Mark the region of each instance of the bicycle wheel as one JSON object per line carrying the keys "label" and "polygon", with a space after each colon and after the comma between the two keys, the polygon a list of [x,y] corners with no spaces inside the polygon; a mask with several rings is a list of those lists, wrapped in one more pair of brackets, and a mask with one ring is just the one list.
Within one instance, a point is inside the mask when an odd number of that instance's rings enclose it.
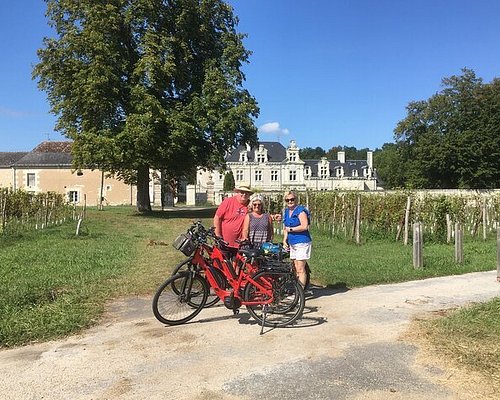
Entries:
{"label": "bicycle wheel", "polygon": [[[177,265],[174,269],[172,275],[174,275],[180,272],[184,272],[186,271],[193,270],[195,267],[192,261],[192,257],[186,259]],[[211,287],[209,287],[209,291],[208,295],[207,300],[204,306],[206,308],[210,307],[216,304],[220,300]],[[224,287],[223,281],[225,279],[220,271],[218,270],[214,275],[220,285],[220,287]],[[203,270],[200,275],[204,276]],[[217,276],[217,272],[219,273]],[[207,285],[209,285],[207,281]]]}
{"label": "bicycle wheel", "polygon": [[[304,309],[305,301],[304,291],[301,285],[291,273],[274,273],[271,271],[264,271],[255,275],[253,279],[256,283],[250,282],[245,286],[244,297],[245,302],[254,302],[246,306],[251,316],[261,324],[264,322],[264,326],[271,327],[283,327],[291,324],[301,316]],[[264,319],[264,311],[266,311],[265,321]],[[273,292],[269,296],[269,290]]]}
{"label": "bicycle wheel", "polygon": [[186,323],[197,315],[203,308],[207,299],[209,290],[205,279],[197,274],[193,274],[190,272],[181,272],[166,280],[159,288],[154,296],[152,306],[155,317],[161,322],[170,325],[176,325]]}

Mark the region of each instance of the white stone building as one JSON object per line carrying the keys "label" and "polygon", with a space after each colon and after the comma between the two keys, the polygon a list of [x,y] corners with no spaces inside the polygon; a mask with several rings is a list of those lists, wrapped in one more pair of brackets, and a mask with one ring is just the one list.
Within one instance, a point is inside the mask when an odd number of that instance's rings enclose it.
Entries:
{"label": "white stone building", "polygon": [[[345,160],[345,152],[339,152],[336,160],[328,160],[325,156],[319,160],[302,160],[299,155],[299,148],[292,139],[287,148],[277,142],[259,142],[258,147],[241,146],[235,149],[226,159],[227,169],[233,172],[236,185],[243,182],[249,184],[253,190],[266,193],[280,192],[286,189],[292,189],[300,191],[311,190],[319,191],[344,190],[350,190],[369,191],[378,190],[375,170],[373,164],[373,153],[368,151],[366,160]],[[207,200],[218,205],[224,196],[223,185],[225,172],[198,170],[196,186],[189,187],[188,191],[200,194],[208,193]],[[188,203],[190,198],[195,198],[188,194]]]}

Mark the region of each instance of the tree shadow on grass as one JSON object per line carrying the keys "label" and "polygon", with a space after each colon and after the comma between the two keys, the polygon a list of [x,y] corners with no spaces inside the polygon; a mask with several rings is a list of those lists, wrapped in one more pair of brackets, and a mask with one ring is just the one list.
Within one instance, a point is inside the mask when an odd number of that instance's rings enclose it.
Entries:
{"label": "tree shadow on grass", "polygon": [[212,218],[214,215],[217,207],[199,207],[195,208],[181,207],[177,208],[173,207],[165,210],[154,210],[146,213],[136,214],[137,217],[156,219],[170,219],[181,218],[197,220],[207,218]]}

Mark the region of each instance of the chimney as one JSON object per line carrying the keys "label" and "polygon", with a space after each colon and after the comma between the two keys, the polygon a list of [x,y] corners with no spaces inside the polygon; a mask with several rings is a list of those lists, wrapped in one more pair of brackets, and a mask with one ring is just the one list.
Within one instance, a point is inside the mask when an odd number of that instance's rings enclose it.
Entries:
{"label": "chimney", "polygon": [[343,151],[339,151],[338,154],[338,161],[340,161],[340,163],[345,163],[345,152]]}
{"label": "chimney", "polygon": [[368,151],[367,154],[367,165],[371,171],[372,169],[373,171],[373,153],[372,151]]}

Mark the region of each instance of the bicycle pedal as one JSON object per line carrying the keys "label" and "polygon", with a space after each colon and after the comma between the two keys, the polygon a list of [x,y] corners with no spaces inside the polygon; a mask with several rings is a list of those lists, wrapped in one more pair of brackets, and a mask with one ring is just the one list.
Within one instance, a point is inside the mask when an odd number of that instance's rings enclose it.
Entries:
{"label": "bicycle pedal", "polygon": [[233,311],[233,315],[238,315],[240,311],[239,309],[234,309]]}

